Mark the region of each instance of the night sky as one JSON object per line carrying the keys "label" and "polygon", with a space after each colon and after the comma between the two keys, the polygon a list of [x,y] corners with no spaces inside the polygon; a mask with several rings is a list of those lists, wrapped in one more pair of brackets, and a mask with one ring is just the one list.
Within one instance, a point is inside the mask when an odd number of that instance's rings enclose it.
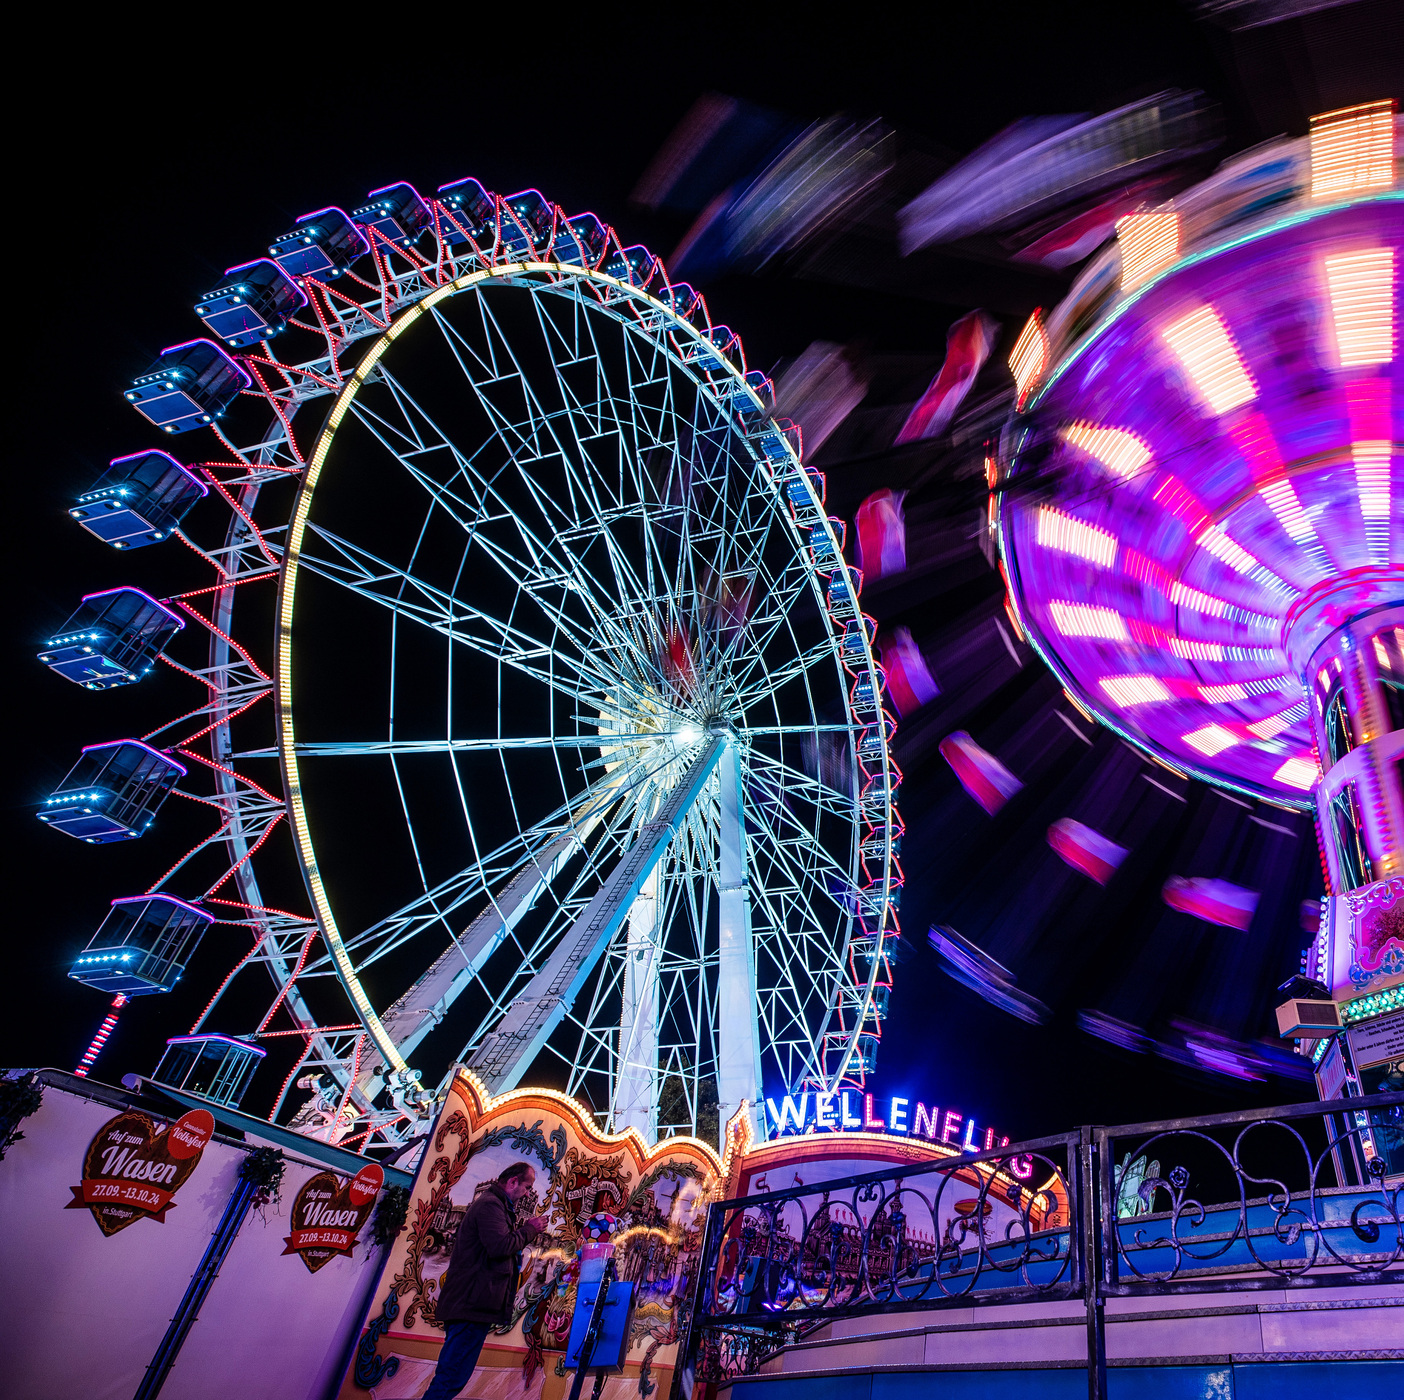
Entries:
{"label": "night sky", "polygon": [[[721,91],[809,121],[838,112],[880,117],[943,165],[1022,115],[1108,109],[1168,87],[1201,88],[1223,104],[1227,152],[1279,134],[1303,135],[1309,113],[1398,92],[1401,7],[1360,3],[1234,36],[1196,21],[1189,6],[1146,0],[1134,6],[930,6],[919,22],[885,10],[869,28],[807,26],[698,8],[694,25],[633,5],[506,16],[468,9],[339,28],[322,19],[305,35],[246,14],[221,35],[155,54],[127,24],[84,36],[36,31],[33,54],[54,54],[42,88],[11,113],[12,422],[19,424],[7,471],[10,689],[5,965],[9,1004],[0,1021],[0,1065],[73,1067],[110,999],[68,980],[65,971],[113,898],[145,889],[196,835],[194,807],[173,800],[142,842],[89,848],[39,826],[33,812],[87,743],[143,732],[197,701],[169,672],[109,693],[89,694],[46,671],[32,656],[87,592],[130,582],[158,596],[205,582],[193,557],[159,545],[124,559],[78,528],[64,512],[112,457],[158,444],[120,394],[161,347],[199,334],[191,306],[229,266],[257,257],[300,214],[402,179],[425,191],[470,174],[501,193],[535,185],[568,210],[587,209],[665,256],[688,227],[688,214],[641,212],[629,195],[653,155],[700,94]],[[929,540],[933,567],[873,600],[882,618],[905,621],[949,672],[948,694],[898,741],[908,830],[904,947],[876,1090],[957,1105],[1012,1136],[1310,1098],[1311,1084],[1277,1078],[1260,1085],[1182,1075],[1161,1058],[1123,1055],[1077,1030],[1076,1011],[1090,1005],[1141,1025],[1179,1015],[1249,1040],[1266,1034],[1274,986],[1295,969],[1303,942],[1296,906],[1321,892],[1310,822],[1282,814],[1276,835],[1215,793],[1193,784],[1160,803],[1139,775],[1145,766],[1109,734],[1076,736],[1054,715],[1058,689],[1035,660],[985,656],[1000,593],[996,577],[959,553],[965,500],[930,480],[910,499],[916,538]],[[751,366],[773,367],[817,339],[853,343],[888,370],[885,393],[910,402],[940,360],[947,325],[971,306],[987,305],[1009,333],[1050,290],[1050,280],[972,261],[928,258],[903,269],[895,256],[879,290],[848,279],[728,276],[703,286],[713,317],[741,333]],[[232,961],[213,935],[178,992],[129,1005],[94,1077],[152,1070],[166,1036],[184,1032]],[[945,978],[924,940],[930,922],[951,923],[1009,965],[1055,1012],[1043,1028],[1013,1021]],[[1042,839],[1052,819],[1114,808],[1141,843],[1124,873],[1104,892],[1061,867]],[[960,726],[1031,774],[1025,793],[993,822],[965,798],[933,746]],[[1167,873],[1236,875],[1265,894],[1249,936],[1164,911],[1158,891]],[[918,465],[880,458],[830,470],[831,504],[847,515],[870,489],[906,484]]]}

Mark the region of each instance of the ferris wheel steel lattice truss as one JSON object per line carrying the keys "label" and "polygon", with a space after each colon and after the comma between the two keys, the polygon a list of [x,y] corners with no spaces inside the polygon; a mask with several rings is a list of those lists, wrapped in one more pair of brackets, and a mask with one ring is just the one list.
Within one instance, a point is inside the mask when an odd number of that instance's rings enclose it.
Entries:
{"label": "ferris wheel steel lattice truss", "polygon": [[[769,381],[746,368],[739,340],[642,248],[627,248],[590,214],[569,218],[534,192],[503,199],[463,181],[425,201],[404,186],[362,211],[308,216],[251,275],[295,305],[284,317],[245,315],[227,353],[246,379],[226,412],[199,416],[221,443],[214,460],[189,464],[228,518],[216,543],[173,531],[213,572],[213,582],[166,601],[210,638],[206,665],[163,657],[209,690],[207,703],[145,738],[163,744],[182,723],[196,731],[165,751],[209,776],[215,828],[147,892],[180,893],[251,936],[191,1030],[301,1042],[271,1117],[300,1083],[314,1090],[290,1120],[305,1133],[386,1150],[417,1134],[431,1098],[412,1066],[427,1038],[500,1092],[539,1068],[585,1099],[608,1127],[693,1132],[714,1094],[722,1118],[767,1093],[859,1085],[873,1067],[890,985],[900,886],[898,784],[872,622],[859,611],[860,575],[843,560],[843,523],[825,516],[823,476],[803,466],[798,428],[771,417]],[[287,853],[278,829],[286,817],[312,913],[270,909],[259,876]],[[194,855],[223,843],[229,866],[208,890],[179,889]],[[270,978],[262,1019],[231,1025],[230,987]],[[319,353],[297,363],[280,350],[300,340]],[[271,668],[264,614],[276,588]]]}

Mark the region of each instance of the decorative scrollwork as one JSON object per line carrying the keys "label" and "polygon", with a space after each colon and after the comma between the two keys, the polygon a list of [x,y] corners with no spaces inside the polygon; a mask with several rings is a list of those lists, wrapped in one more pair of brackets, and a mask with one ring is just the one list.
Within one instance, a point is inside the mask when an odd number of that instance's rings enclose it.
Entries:
{"label": "decorative scrollwork", "polygon": [[[1329,1115],[1318,1118],[1327,1125],[1327,1147],[1316,1151],[1288,1117],[1222,1125],[1234,1131],[1231,1142],[1220,1142],[1211,1132],[1178,1127],[1151,1136],[1135,1148],[1140,1157],[1174,1151],[1192,1154],[1201,1180],[1226,1168],[1237,1189],[1237,1199],[1208,1206],[1189,1194],[1192,1172],[1182,1164],[1141,1184],[1140,1195],[1149,1204],[1158,1190],[1169,1194],[1169,1210],[1111,1223],[1115,1278],[1124,1285],[1133,1281],[1152,1285],[1215,1272],[1260,1271],[1293,1281],[1324,1265],[1346,1268],[1360,1277],[1373,1277],[1404,1259],[1404,1231],[1400,1230],[1399,1190],[1384,1190],[1385,1162],[1370,1150],[1372,1130],[1364,1113],[1342,1132],[1332,1128]],[[1327,1163],[1338,1173],[1342,1157],[1352,1155],[1366,1165],[1359,1188],[1325,1187],[1320,1179]],[[1273,1160],[1274,1174],[1266,1177],[1245,1165],[1248,1158]],[[1134,1162],[1128,1155],[1117,1182],[1118,1193]],[[1362,1244],[1384,1246],[1365,1253],[1351,1247],[1350,1237]],[[1394,1226],[1393,1243],[1385,1239],[1385,1226]],[[1289,1177],[1301,1183],[1296,1190],[1288,1186]]]}
{"label": "decorative scrollwork", "polygon": [[[1027,1145],[782,1190],[711,1206],[689,1345],[701,1380],[720,1381],[753,1372],[764,1358],[805,1330],[840,1317],[881,1310],[938,1308],[972,1300],[1011,1302],[1158,1292],[1195,1286],[1222,1292],[1261,1286],[1264,1273],[1290,1283],[1363,1282],[1400,1281],[1404,1242],[1398,1170],[1404,1093],[1379,1091],[1367,1100],[1217,1116],[1126,1130],[1095,1129]],[[1322,1183],[1326,1166],[1357,1185]],[[1094,1172],[1085,1170],[1090,1137]],[[1296,1125],[1312,1124],[1310,1139]]]}
{"label": "decorative scrollwork", "polygon": [[[840,1182],[770,1194],[754,1201],[720,1207],[712,1228],[719,1243],[707,1265],[711,1273],[704,1314],[698,1316],[699,1346],[713,1347],[711,1364],[722,1373],[735,1375],[757,1345],[755,1327],[799,1325],[845,1312],[900,1303],[920,1308],[990,1290],[1030,1297],[1058,1296],[1072,1285],[1071,1231],[1050,1224],[1070,1195],[1063,1164],[1038,1152],[1015,1157],[993,1155]],[[1023,1184],[1036,1175],[1044,1182],[1039,1188]]]}
{"label": "decorative scrollwork", "polygon": [[563,1128],[558,1124],[552,1132],[549,1141],[542,1131],[542,1118],[531,1124],[506,1125],[487,1131],[473,1146],[472,1151],[476,1153],[507,1142],[517,1151],[536,1155],[548,1177],[552,1175],[567,1151],[567,1139]]}
{"label": "decorative scrollwork", "polygon": [[396,1290],[392,1287],[383,1304],[381,1315],[370,1321],[358,1344],[354,1370],[355,1383],[360,1387],[368,1390],[383,1380],[396,1374],[400,1365],[400,1357],[381,1358],[377,1351],[378,1341],[398,1316],[400,1310]]}

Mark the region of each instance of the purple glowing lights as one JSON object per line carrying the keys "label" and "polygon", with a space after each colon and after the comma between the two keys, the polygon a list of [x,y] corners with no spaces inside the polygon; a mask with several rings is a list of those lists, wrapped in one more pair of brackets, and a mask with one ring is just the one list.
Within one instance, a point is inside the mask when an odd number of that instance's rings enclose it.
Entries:
{"label": "purple glowing lights", "polygon": [[1222,230],[1107,310],[1093,330],[1052,350],[1047,375],[1032,389],[1006,440],[996,520],[1012,597],[1027,633],[1060,678],[1093,712],[1165,763],[1276,801],[1304,807],[1318,768],[1304,697],[1303,667],[1322,639],[1345,620],[1404,595],[1404,486],[1396,303],[1404,204],[1393,195],[1300,212],[1246,232]]}

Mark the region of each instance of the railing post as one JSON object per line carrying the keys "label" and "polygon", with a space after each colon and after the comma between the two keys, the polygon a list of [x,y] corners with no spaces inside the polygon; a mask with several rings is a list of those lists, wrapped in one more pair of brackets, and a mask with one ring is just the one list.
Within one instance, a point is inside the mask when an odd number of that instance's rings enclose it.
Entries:
{"label": "railing post", "polygon": [[134,1400],[155,1400],[174,1365],[185,1339],[198,1317],[200,1308],[209,1292],[229,1252],[259,1189],[258,1184],[241,1173],[197,1269],[134,1395]]}
{"label": "railing post", "polygon": [[1105,1203],[1101,1200],[1098,1143],[1092,1127],[1083,1127],[1080,1132],[1078,1171],[1078,1202],[1082,1275],[1086,1315],[1088,1400],[1107,1400],[1104,1297],[1102,1286],[1102,1257],[1101,1214]]}

